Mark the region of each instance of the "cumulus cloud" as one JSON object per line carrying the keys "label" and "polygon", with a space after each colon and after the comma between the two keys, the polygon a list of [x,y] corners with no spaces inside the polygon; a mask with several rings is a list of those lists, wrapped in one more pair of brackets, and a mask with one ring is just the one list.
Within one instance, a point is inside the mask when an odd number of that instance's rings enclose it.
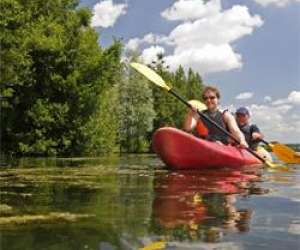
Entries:
{"label": "cumulus cloud", "polygon": [[184,51],[178,48],[173,55],[167,56],[165,58],[167,65],[169,65],[171,70],[175,70],[180,65],[182,65],[184,69],[192,68],[192,69],[202,73],[206,73],[224,71],[242,67],[241,56],[233,51],[231,46],[227,44],[217,45],[210,44],[206,44],[202,47],[198,48],[193,48],[193,47],[185,49]]}
{"label": "cumulus cloud", "polygon": [[300,105],[300,91],[293,91],[291,92],[290,92],[287,98],[279,99],[271,103],[274,105],[276,105],[289,104]]}
{"label": "cumulus cloud", "polygon": [[[271,102],[260,104],[251,104],[246,107],[250,110],[251,117],[251,122],[258,125],[258,126],[265,135],[266,140],[271,141],[279,141],[283,143],[299,143],[300,133],[300,111],[298,102],[293,98],[298,97],[297,91],[291,91],[286,98],[283,98],[273,101],[276,102],[283,100],[294,100],[292,101],[283,103],[280,105],[275,105]],[[222,107],[222,109],[228,109],[233,112],[239,107],[235,105],[231,105],[226,107]]]}
{"label": "cumulus cloud", "polygon": [[272,97],[270,96],[265,96],[264,98],[264,102],[271,102],[272,101]]}
{"label": "cumulus cloud", "polygon": [[164,54],[165,52],[164,48],[159,46],[151,46],[143,51],[141,57],[144,63],[147,64],[151,64],[152,61],[156,61],[158,53],[159,54]]}
{"label": "cumulus cloud", "polygon": [[292,91],[289,95],[287,99],[288,99],[289,102],[295,104],[300,105],[300,91]]}
{"label": "cumulus cloud", "polygon": [[[264,104],[252,104],[247,106],[248,110],[250,111],[251,117],[251,122],[257,125],[265,136],[267,141],[279,141],[283,143],[299,143],[300,133],[300,116],[299,112],[294,106],[285,104],[281,106],[276,106]],[[235,112],[238,107],[234,105],[230,105],[229,107],[223,107],[229,110]]]}
{"label": "cumulus cloud", "polygon": [[133,38],[129,40],[125,46],[125,50],[128,51],[132,50],[135,51],[139,49],[144,45],[147,44],[158,45],[156,44],[173,45],[172,41],[167,36],[158,34],[148,33],[142,38]]}
{"label": "cumulus cloud", "polygon": [[259,16],[251,16],[248,11],[248,8],[245,6],[234,5],[232,8],[216,14],[207,18],[202,18],[192,22],[186,22],[177,26],[170,34],[170,37],[180,49],[184,49],[191,46],[196,47],[201,47],[206,44],[215,44],[213,45],[227,44],[231,43],[239,39],[244,36],[252,33],[255,27],[261,26],[263,22]]}
{"label": "cumulus cloud", "polygon": [[213,72],[227,71],[241,68],[243,64],[241,55],[233,49],[232,43],[247,35],[252,34],[254,30],[264,24],[259,15],[251,15],[247,7],[239,5],[235,5],[223,11],[220,0],[212,0],[205,2],[201,0],[178,0],[171,6],[162,12],[162,16],[168,20],[177,20],[181,21],[167,36],[163,35],[157,35],[150,33],[143,38],[138,40],[133,39],[129,41],[126,47],[131,47],[132,44],[147,44],[153,44],[163,46],[169,46],[171,53],[166,55],[166,61],[171,69],[175,69],[180,65],[187,69],[191,67],[202,75]]}
{"label": "cumulus cloud", "polygon": [[245,92],[238,94],[235,98],[239,100],[244,100],[252,98],[254,94],[253,92]]}
{"label": "cumulus cloud", "polygon": [[169,20],[191,20],[205,17],[216,14],[220,11],[221,7],[220,0],[214,1],[210,1],[206,3],[202,0],[180,0],[176,2],[172,6],[161,13],[161,15],[165,18]]}
{"label": "cumulus cloud", "polygon": [[134,51],[138,50],[139,47],[141,43],[141,39],[137,38],[132,38],[134,39],[130,39],[125,46],[125,50]]}
{"label": "cumulus cloud", "polygon": [[98,26],[105,28],[112,27],[120,16],[126,14],[126,12],[127,4],[115,4],[110,0],[103,0],[105,1],[101,1],[94,6],[93,10],[92,23],[91,25],[94,27],[100,27]]}
{"label": "cumulus cloud", "polygon": [[283,7],[291,3],[298,3],[296,2],[300,3],[300,0],[255,0],[255,2],[265,7],[269,5],[273,5],[279,7]]}
{"label": "cumulus cloud", "polygon": [[273,106],[252,104],[249,108],[252,115],[252,121],[258,125],[261,129],[265,135],[268,140],[277,140],[285,142],[299,142],[300,134],[300,122],[299,117],[292,115],[297,113],[295,108],[291,105]]}

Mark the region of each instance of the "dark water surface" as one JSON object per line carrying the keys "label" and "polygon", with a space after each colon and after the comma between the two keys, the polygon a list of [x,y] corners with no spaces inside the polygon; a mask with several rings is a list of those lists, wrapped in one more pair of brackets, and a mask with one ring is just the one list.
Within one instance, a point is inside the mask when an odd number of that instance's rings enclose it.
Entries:
{"label": "dark water surface", "polygon": [[300,249],[300,165],[291,167],[293,171],[273,170],[257,168],[249,168],[242,171],[222,170],[194,172],[172,172],[165,170],[163,164],[153,155],[129,155],[121,157],[106,158],[38,159],[23,159],[6,166],[1,166],[0,176],[1,194],[0,220],[1,240],[1,249],[5,250],[26,249],[30,250],[91,249],[103,250],[124,249],[234,249]]}

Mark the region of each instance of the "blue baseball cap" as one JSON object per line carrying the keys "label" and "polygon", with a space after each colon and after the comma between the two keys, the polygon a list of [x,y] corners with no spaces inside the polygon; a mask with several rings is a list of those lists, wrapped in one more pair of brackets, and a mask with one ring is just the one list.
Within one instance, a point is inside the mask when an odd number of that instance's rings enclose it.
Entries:
{"label": "blue baseball cap", "polygon": [[241,107],[236,110],[236,114],[241,114],[250,116],[250,114],[247,108],[243,107]]}

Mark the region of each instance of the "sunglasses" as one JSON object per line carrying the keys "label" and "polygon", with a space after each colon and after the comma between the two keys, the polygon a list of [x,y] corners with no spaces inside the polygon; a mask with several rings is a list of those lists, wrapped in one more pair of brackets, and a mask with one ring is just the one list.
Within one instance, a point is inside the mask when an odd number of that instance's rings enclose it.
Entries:
{"label": "sunglasses", "polygon": [[204,96],[203,99],[204,101],[209,100],[207,99],[213,100],[217,98],[216,96]]}

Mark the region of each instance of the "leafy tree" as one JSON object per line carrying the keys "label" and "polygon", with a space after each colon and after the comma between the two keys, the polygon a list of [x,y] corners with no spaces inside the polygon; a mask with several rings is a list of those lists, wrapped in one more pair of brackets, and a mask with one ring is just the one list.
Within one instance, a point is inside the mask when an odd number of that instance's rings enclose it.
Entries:
{"label": "leafy tree", "polygon": [[[175,126],[174,119],[172,115],[172,111],[175,104],[176,100],[172,97],[165,91],[152,84],[152,88],[154,101],[154,109],[156,114],[156,118],[154,120],[154,130],[163,126]],[[166,81],[169,86],[173,87],[173,74],[169,72],[168,67],[165,63],[162,53],[157,55],[157,60],[152,62],[149,66],[153,69]]]}
{"label": "leafy tree", "polygon": [[118,72],[121,48],[117,42],[110,48],[104,50],[99,47],[97,34],[90,26],[90,10],[83,8],[77,8],[78,2],[74,0],[39,0],[35,1],[13,0],[2,0],[0,4],[1,11],[0,30],[1,52],[0,79],[2,100],[1,105],[1,134],[2,145],[1,149],[5,152],[14,152],[18,154],[81,154],[94,134],[86,133],[87,123],[92,123],[91,119],[100,119],[95,114],[102,114],[99,109],[107,106],[104,100],[99,101],[99,97],[104,93],[104,99],[108,100],[107,96],[108,90],[117,80],[119,76]]}
{"label": "leafy tree", "polygon": [[186,87],[187,85],[186,95],[189,100],[193,99],[202,100],[202,97],[201,97],[203,89],[203,82],[201,76],[200,77],[199,73],[194,73],[192,69],[190,68],[188,71],[187,82]]}
{"label": "leafy tree", "polygon": [[115,86],[104,91],[103,91],[99,100],[99,108],[94,114],[90,116],[89,120],[82,128],[83,133],[85,138],[86,139],[82,150],[84,154],[93,155],[98,155],[104,153],[119,152],[119,147],[118,143],[119,139],[118,135],[119,123],[117,112],[118,95],[118,88]]}
{"label": "leafy tree", "polygon": [[[158,74],[162,76],[169,86],[173,88],[176,92],[187,100],[196,99],[201,99],[201,95],[203,87],[202,80],[198,73],[194,73],[192,69],[189,69],[187,76],[186,75],[183,68],[180,65],[175,72],[170,72],[164,60],[163,55],[157,55],[157,60],[153,62],[149,66],[153,68]],[[154,129],[164,126],[172,126],[176,127],[181,128],[187,109],[182,103],[175,98],[171,96],[165,91],[155,86],[153,88],[154,104],[154,108],[157,115],[154,122]]]}
{"label": "leafy tree", "polygon": [[148,133],[152,131],[153,127],[153,120],[155,116],[153,105],[152,91],[147,80],[142,76],[129,67],[124,66],[123,80],[119,87],[120,102],[119,104],[120,138],[120,147],[122,152],[144,152],[149,150],[149,142],[147,137]]}

